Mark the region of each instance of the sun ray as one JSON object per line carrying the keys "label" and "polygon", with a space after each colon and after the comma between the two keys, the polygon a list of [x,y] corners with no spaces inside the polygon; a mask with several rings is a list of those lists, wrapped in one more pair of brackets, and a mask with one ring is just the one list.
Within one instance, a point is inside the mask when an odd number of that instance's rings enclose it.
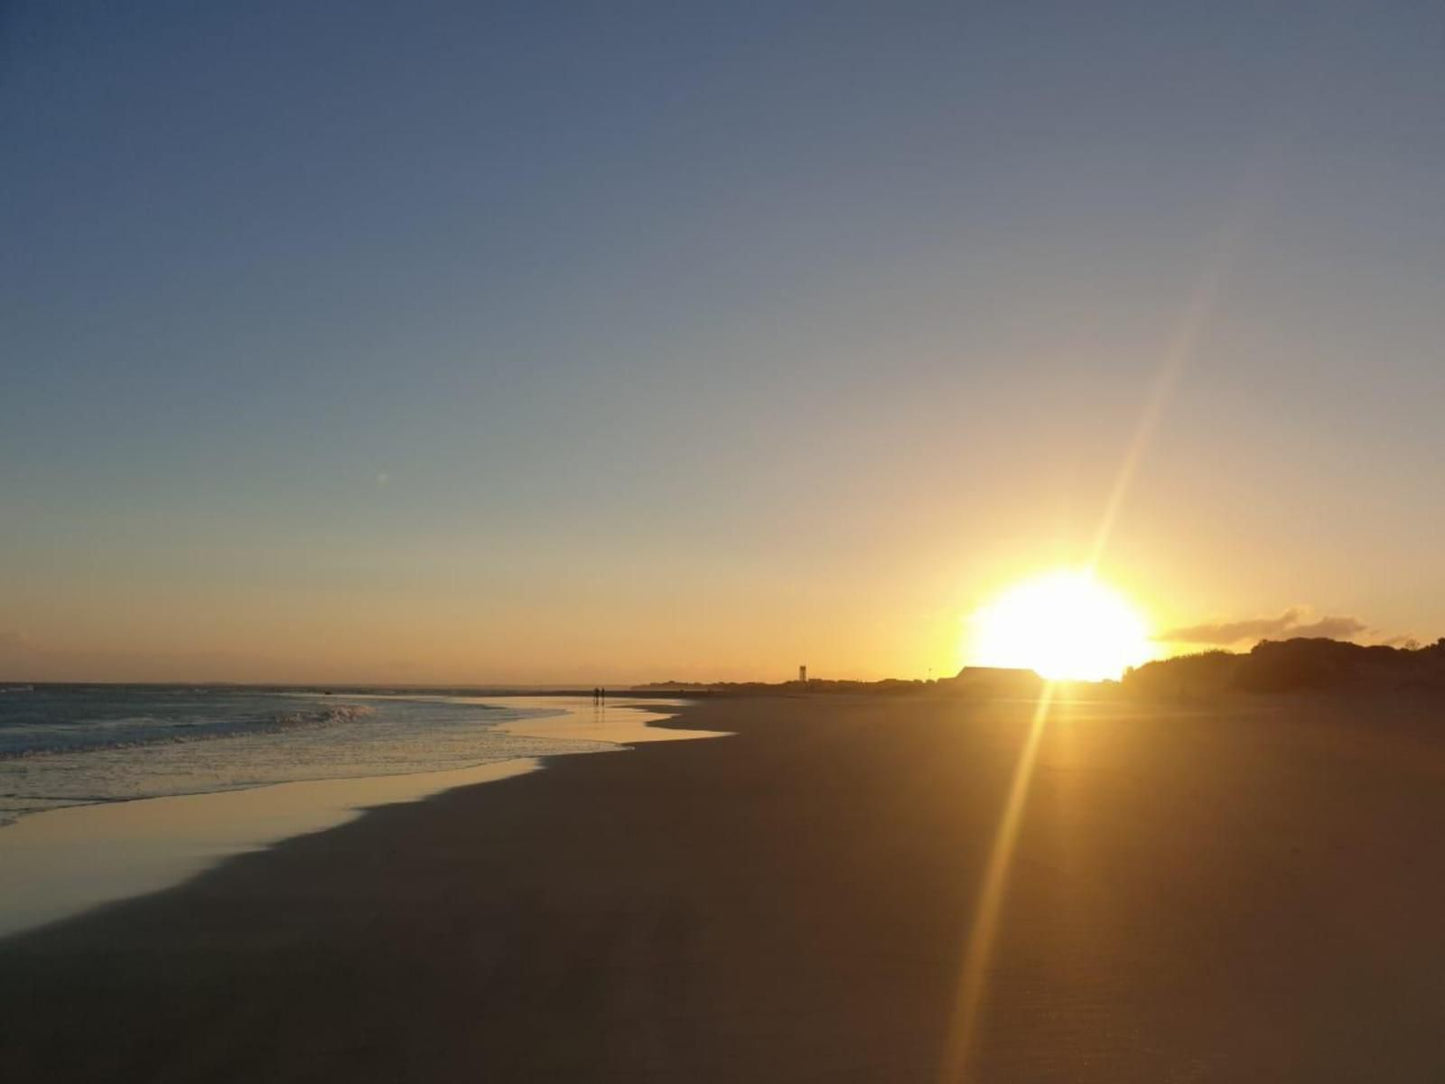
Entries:
{"label": "sun ray", "polygon": [[1056,687],[1052,682],[1045,687],[1036,706],[1025,742],[1016,764],[1002,815],[995,833],[964,953],[961,975],[941,1066],[940,1084],[958,1084],[965,1079],[985,996],[1009,875],[1039,747]]}

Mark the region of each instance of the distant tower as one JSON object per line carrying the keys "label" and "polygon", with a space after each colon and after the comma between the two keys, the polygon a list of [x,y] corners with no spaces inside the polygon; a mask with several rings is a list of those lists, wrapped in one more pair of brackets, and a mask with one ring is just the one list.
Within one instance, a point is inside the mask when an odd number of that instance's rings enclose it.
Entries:
{"label": "distant tower", "polygon": [[806,684],[808,679],[807,676],[807,665],[799,665],[799,675],[798,679],[800,683]]}

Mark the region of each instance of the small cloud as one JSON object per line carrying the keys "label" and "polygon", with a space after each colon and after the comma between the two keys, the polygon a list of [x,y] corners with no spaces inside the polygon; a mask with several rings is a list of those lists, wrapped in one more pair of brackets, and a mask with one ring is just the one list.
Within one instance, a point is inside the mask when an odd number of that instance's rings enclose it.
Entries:
{"label": "small cloud", "polygon": [[1229,622],[1207,623],[1168,630],[1157,638],[1168,642],[1198,644],[1227,645],[1247,639],[1257,639],[1281,633],[1297,625],[1301,615],[1299,608],[1292,608],[1275,618],[1255,618]]}
{"label": "small cloud", "polygon": [[1407,650],[1418,650],[1423,646],[1419,637],[1409,634],[1400,634],[1379,641],[1380,645],[1396,648],[1401,648]]}
{"label": "small cloud", "polygon": [[1368,630],[1368,626],[1352,617],[1326,617],[1312,623],[1295,626],[1287,630],[1291,636],[1337,639],[1348,639]]}
{"label": "small cloud", "polygon": [[387,472],[378,472],[376,475],[376,484],[378,488],[382,488],[386,487],[390,479],[390,474]]}
{"label": "small cloud", "polygon": [[1229,646],[1248,640],[1258,640],[1273,637],[1308,637],[1338,639],[1349,639],[1367,631],[1370,627],[1352,616],[1331,616],[1310,620],[1309,611],[1303,607],[1291,607],[1278,616],[1199,624],[1168,630],[1157,638],[1165,642],[1219,646]]}

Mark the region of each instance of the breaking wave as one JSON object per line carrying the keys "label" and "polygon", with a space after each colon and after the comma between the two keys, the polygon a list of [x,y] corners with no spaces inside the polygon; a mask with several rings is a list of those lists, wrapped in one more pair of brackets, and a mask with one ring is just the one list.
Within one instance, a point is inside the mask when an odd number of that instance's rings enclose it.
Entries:
{"label": "breaking wave", "polygon": [[38,686],[30,694],[0,698],[0,826],[18,816],[66,806],[257,787],[282,782],[395,775],[463,768],[498,760],[616,749],[602,743],[525,737],[498,730],[497,723],[563,713],[566,709],[489,704],[468,695],[363,693],[335,695],[317,691],[198,687]]}
{"label": "breaking wave", "polygon": [[322,728],[357,722],[375,713],[374,707],[358,704],[337,704],[315,709],[278,711],[252,719],[168,719],[146,715],[115,719],[88,720],[80,724],[26,725],[0,726],[0,761],[58,754],[135,748],[163,744],[175,744],[220,740],[306,728]]}

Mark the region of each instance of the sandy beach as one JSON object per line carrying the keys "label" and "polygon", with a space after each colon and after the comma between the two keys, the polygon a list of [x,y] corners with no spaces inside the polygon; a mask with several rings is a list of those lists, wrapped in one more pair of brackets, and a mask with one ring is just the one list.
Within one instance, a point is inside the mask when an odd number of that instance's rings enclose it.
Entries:
{"label": "sandy beach", "polygon": [[0,942],[0,1060],[6,1081],[346,1080],[351,1081],[936,1081],[952,1065],[972,1080],[1008,1082],[1437,1081],[1445,1077],[1445,738],[1431,713],[1265,700],[1248,710],[1171,712],[1104,705],[1056,705],[1039,729],[965,1056],[956,1052],[961,987],[980,951],[974,917],[1034,715],[1033,704],[843,696],[707,701],[664,725],[733,733],[715,741],[647,743],[624,755],[559,757],[546,770],[375,810],[352,822],[232,859],[187,884]]}

